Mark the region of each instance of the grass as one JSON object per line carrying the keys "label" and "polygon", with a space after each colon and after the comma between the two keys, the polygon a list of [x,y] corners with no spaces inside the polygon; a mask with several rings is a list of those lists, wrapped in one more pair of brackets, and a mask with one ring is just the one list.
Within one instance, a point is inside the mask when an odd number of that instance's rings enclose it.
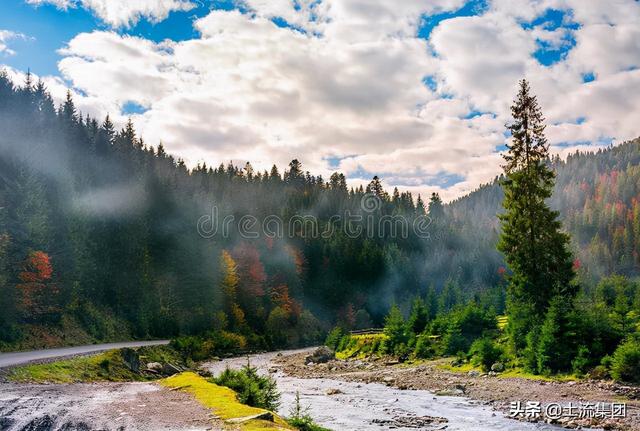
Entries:
{"label": "grass", "polygon": [[[111,381],[121,382],[128,381],[143,381],[153,379],[132,371],[127,367],[121,356],[121,350],[115,349],[94,355],[77,357],[46,363],[21,366],[11,369],[7,377],[10,381],[34,383],[65,383]],[[177,352],[167,346],[149,346],[136,349],[142,368],[144,363],[153,362],[170,363],[182,366],[185,365]]]}
{"label": "grass", "polygon": [[8,379],[15,382],[46,383],[63,383],[109,381],[134,381],[145,380],[142,376],[129,370],[122,359],[119,350],[112,350],[93,356],[80,357],[43,364],[28,365],[15,368],[9,372]]}
{"label": "grass", "polygon": [[[245,405],[238,401],[236,393],[229,388],[217,385],[208,381],[204,378],[192,372],[185,372],[160,381],[161,384],[167,387],[176,388],[191,394],[204,406],[210,409],[217,416],[225,421],[260,414],[266,412],[266,410]],[[244,431],[256,431],[280,429],[281,430],[293,430],[294,428],[287,424],[285,420],[274,414],[274,422],[263,420],[252,420],[241,424],[240,429]]]}
{"label": "grass", "polygon": [[361,359],[373,355],[380,354],[381,347],[383,346],[384,340],[388,337],[384,334],[365,334],[361,335],[350,335],[348,344],[345,346],[339,346],[342,348],[336,353],[336,357],[343,360],[356,358]]}
{"label": "grass", "polygon": [[[497,378],[518,378],[535,381],[562,382],[581,380],[574,374],[557,375],[552,376],[538,375],[530,373],[521,368],[512,368],[496,375]],[[476,371],[482,374],[484,373],[481,368],[476,367],[469,363],[462,364],[461,366],[455,366],[451,365],[451,361],[437,363],[437,367],[452,372],[465,374],[471,371]]]}

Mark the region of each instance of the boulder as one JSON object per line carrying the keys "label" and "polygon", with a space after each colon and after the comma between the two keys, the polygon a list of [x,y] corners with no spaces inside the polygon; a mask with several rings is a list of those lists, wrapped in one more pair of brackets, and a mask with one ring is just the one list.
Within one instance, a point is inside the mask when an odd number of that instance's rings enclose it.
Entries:
{"label": "boulder", "polygon": [[161,372],[163,367],[164,366],[160,363],[156,362],[151,362],[146,364],[146,368],[148,371]]}
{"label": "boulder", "polygon": [[499,362],[495,362],[491,367],[491,371],[499,373],[503,372],[505,368],[503,363]]}
{"label": "boulder", "polygon": [[170,376],[182,372],[181,368],[169,363],[165,363],[163,364],[162,365],[162,374]]}
{"label": "boulder", "polygon": [[120,354],[125,364],[132,372],[136,373],[140,373],[140,359],[138,353],[134,350],[130,348],[124,348],[120,350]]}
{"label": "boulder", "polygon": [[318,348],[314,351],[312,355],[307,356],[304,363],[313,363],[317,364],[326,363],[334,359],[335,359],[335,352],[326,346],[323,346]]}

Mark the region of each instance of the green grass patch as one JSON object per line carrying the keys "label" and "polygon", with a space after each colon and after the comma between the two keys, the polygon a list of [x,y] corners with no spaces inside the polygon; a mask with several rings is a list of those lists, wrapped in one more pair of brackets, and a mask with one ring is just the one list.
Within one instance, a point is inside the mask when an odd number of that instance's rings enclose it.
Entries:
{"label": "green grass patch", "polygon": [[384,346],[384,343],[387,338],[386,334],[364,334],[362,335],[351,335],[345,343],[341,343],[340,349],[336,352],[336,357],[339,359],[361,359],[367,357],[381,354]]}
{"label": "green grass patch", "polygon": [[512,368],[514,369],[509,369],[502,373],[497,376],[503,378],[521,378],[529,380],[544,381],[566,382],[571,381],[578,381],[581,379],[579,377],[573,374],[559,374],[551,376],[539,375],[533,374],[524,370],[520,368]]}
{"label": "green grass patch", "polygon": [[28,365],[15,368],[9,371],[8,380],[16,382],[43,383],[63,383],[109,381],[137,381],[144,380],[143,376],[133,372],[127,367],[123,360],[119,350],[112,350],[93,356],[83,356],[49,363]]}
{"label": "green grass patch", "polygon": [[[11,369],[7,377],[10,381],[36,383],[64,383],[110,381],[122,382],[127,381],[142,381],[155,379],[154,377],[141,374],[133,371],[128,367],[123,359],[121,349],[116,349],[89,356],[76,357],[47,363],[26,365]],[[135,349],[142,369],[150,362],[169,363],[183,367],[187,366],[179,353],[168,346],[148,346]]]}
{"label": "green grass patch", "polygon": [[483,372],[480,367],[475,366],[470,363],[466,363],[459,366],[454,366],[449,362],[445,363],[440,363],[436,366],[441,369],[457,373],[467,373],[470,371],[477,371],[481,374]]}
{"label": "green grass patch", "polygon": [[[161,384],[167,387],[180,389],[193,395],[202,405],[211,410],[217,416],[221,419],[226,421],[255,415],[265,413],[265,409],[247,406],[238,401],[236,392],[229,388],[217,385],[192,372],[185,372],[160,381]],[[296,429],[288,425],[285,420],[274,414],[274,422],[263,420],[253,420],[240,424],[240,429],[244,431],[255,431],[279,429],[290,430]]]}
{"label": "green grass patch", "polygon": [[[575,374],[563,374],[551,376],[538,375],[528,372],[521,368],[511,368],[494,376],[497,378],[518,378],[536,381],[560,382],[575,381],[581,380]],[[459,366],[452,366],[451,361],[443,362],[438,361],[437,367],[444,370],[456,373],[465,374],[471,371],[476,371],[482,374],[483,370],[479,367],[474,366],[470,363],[465,363]]]}

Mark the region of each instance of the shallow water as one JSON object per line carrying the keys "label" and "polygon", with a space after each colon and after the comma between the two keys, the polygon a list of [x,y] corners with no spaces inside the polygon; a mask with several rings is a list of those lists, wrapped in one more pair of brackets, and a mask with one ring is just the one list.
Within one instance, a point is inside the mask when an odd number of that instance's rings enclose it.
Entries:
{"label": "shallow water", "polygon": [[[418,429],[445,429],[449,431],[496,431],[561,430],[561,427],[544,424],[525,423],[510,419],[486,406],[465,397],[437,396],[430,392],[421,390],[401,390],[380,384],[370,384],[347,382],[330,379],[303,379],[287,376],[279,371],[271,374],[276,380],[282,395],[282,402],[278,413],[288,416],[294,401],[296,392],[299,392],[303,406],[309,406],[309,412],[317,423],[333,430],[377,430],[391,429],[412,431],[419,428],[413,427],[404,427],[393,422],[398,418],[433,416],[446,418],[448,422],[444,424],[436,424]],[[216,375],[226,367],[238,368],[247,363],[247,358],[233,358],[214,363],[207,364],[207,368]],[[264,373],[269,373],[271,360],[275,357],[275,352],[250,356],[251,364]],[[339,389],[342,393],[327,396],[328,389]]]}

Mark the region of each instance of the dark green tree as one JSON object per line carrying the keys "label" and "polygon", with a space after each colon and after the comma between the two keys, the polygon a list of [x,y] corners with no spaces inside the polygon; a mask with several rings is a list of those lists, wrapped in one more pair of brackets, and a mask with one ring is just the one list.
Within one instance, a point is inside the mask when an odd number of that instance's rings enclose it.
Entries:
{"label": "dark green tree", "polygon": [[419,297],[414,300],[408,322],[409,329],[413,334],[418,335],[422,333],[425,329],[430,320],[429,309],[422,299]]}
{"label": "dark green tree", "polygon": [[573,262],[569,248],[569,236],[561,230],[561,224],[558,220],[559,213],[550,209],[546,201],[552,194],[555,175],[548,165],[549,148],[544,133],[545,127],[542,113],[535,96],[530,93],[530,86],[526,80],[521,80],[517,98],[512,107],[513,123],[508,127],[513,139],[504,157],[505,161],[504,169],[506,178],[503,182],[505,211],[500,217],[502,224],[502,232],[498,245],[512,273],[509,278],[508,293],[508,306],[510,337],[517,349],[524,347],[527,333],[541,324],[554,297],[561,297],[570,304],[579,289],[574,282]]}
{"label": "dark green tree", "polygon": [[444,216],[444,210],[443,203],[438,193],[432,193],[428,207],[428,213],[430,218],[435,221],[441,221]]}
{"label": "dark green tree", "polygon": [[385,319],[384,333],[387,337],[385,346],[387,353],[400,355],[404,353],[408,341],[407,330],[407,326],[401,311],[397,305],[393,305]]}

